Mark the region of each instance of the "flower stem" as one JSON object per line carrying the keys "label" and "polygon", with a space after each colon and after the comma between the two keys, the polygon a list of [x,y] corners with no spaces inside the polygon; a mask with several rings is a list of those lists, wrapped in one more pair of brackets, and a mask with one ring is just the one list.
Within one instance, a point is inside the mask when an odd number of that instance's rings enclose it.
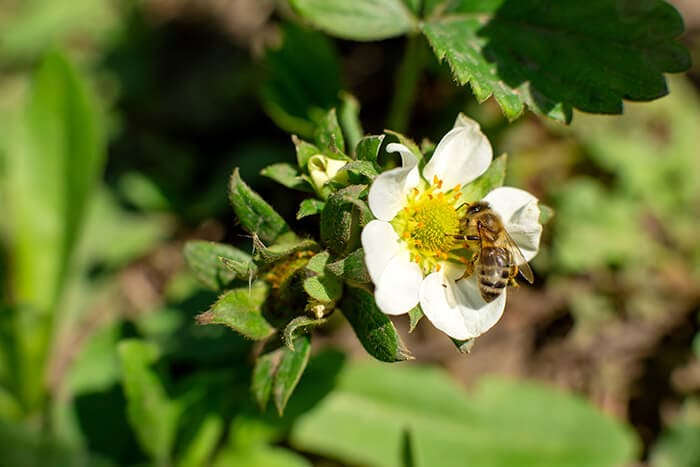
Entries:
{"label": "flower stem", "polygon": [[414,35],[409,37],[406,43],[404,53],[395,75],[394,85],[395,90],[388,114],[387,119],[387,128],[391,129],[398,132],[404,132],[407,130],[412,110],[425,61],[425,43],[420,35]]}

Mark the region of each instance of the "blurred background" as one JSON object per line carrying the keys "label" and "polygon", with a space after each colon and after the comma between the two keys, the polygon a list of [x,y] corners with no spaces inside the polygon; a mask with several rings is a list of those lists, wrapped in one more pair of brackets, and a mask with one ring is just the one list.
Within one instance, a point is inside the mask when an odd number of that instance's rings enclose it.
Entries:
{"label": "blurred background", "polygon": [[[453,83],[448,68],[426,52],[413,107],[399,112],[391,101],[405,38],[368,44],[333,40],[304,26],[282,0],[0,0],[0,159],[2,308],[0,312],[0,466],[142,465],[349,466],[466,465],[464,445],[475,466],[593,465],[700,466],[700,117],[700,69],[668,77],[670,95],[652,103],[626,103],[624,116],[576,115],[568,127],[527,114],[510,124],[491,100],[478,105],[469,90]],[[356,96],[365,133],[396,129],[416,139],[439,140],[461,111],[480,122],[498,154],[509,153],[506,183],[532,191],[557,213],[545,228],[543,249],[532,264],[536,284],[511,291],[505,317],[465,355],[425,320],[409,335],[407,319],[395,320],[416,362],[374,367],[347,324],[339,317],[315,334],[317,352],[284,418],[258,412],[249,395],[253,344],[223,327],[195,327],[192,317],[208,308],[217,294],[200,287],[184,265],[182,250],[185,241],[205,238],[251,249],[227,202],[227,181],[233,167],[290,222],[302,198],[259,175],[260,169],[274,162],[295,160],[289,133],[310,137],[314,115],[340,104],[341,90]],[[684,39],[697,63],[700,55],[700,4],[692,0],[673,0],[687,23]],[[359,393],[374,397],[366,408],[396,422],[377,435],[375,447],[352,431],[364,428]],[[403,430],[403,425],[444,426],[451,410],[472,415],[454,422],[454,443]],[[577,430],[567,434],[541,417],[540,402]],[[609,453],[613,463],[590,456],[598,448]],[[312,232],[313,222],[305,219],[297,230]],[[521,439],[514,443],[503,438],[510,429]],[[444,462],[427,462],[442,454]]]}

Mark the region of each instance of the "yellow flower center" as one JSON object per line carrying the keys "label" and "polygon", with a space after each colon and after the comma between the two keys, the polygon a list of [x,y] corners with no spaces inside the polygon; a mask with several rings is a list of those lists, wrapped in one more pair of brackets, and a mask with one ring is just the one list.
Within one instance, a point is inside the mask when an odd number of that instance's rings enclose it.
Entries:
{"label": "yellow flower center", "polygon": [[422,190],[415,188],[409,193],[404,207],[391,222],[398,235],[407,247],[411,255],[411,259],[419,265],[425,274],[435,271],[440,270],[440,262],[450,259],[464,262],[463,255],[459,255],[454,251],[464,247],[464,242],[459,241],[460,223],[463,215],[460,200],[461,194],[459,185],[445,191],[442,190],[442,181],[435,176],[433,182],[428,188]]}

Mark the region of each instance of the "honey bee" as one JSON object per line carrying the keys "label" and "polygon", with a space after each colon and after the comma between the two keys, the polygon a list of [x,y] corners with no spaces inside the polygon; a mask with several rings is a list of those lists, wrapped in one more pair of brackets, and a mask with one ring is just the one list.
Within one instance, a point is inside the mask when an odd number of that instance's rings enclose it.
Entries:
{"label": "honey bee", "polygon": [[533,273],[522,253],[514,241],[507,232],[499,215],[492,209],[488,203],[482,201],[469,205],[463,221],[461,238],[466,241],[468,246],[474,253],[463,276],[458,279],[471,276],[475,271],[478,276],[477,280],[480,293],[485,302],[490,302],[497,298],[505,289],[507,285],[517,285],[515,279],[520,273],[530,284],[534,281]]}

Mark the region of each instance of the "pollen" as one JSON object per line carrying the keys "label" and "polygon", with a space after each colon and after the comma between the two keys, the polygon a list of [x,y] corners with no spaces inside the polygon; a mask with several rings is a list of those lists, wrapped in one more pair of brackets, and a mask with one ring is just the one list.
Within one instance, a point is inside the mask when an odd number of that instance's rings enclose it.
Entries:
{"label": "pollen", "polygon": [[461,198],[458,190],[455,194],[455,188],[442,191],[443,182],[438,178],[434,176],[433,183],[423,190],[414,189],[409,192],[404,207],[397,215],[392,224],[409,251],[414,262],[418,264],[425,273],[439,271],[442,266],[438,263],[451,259],[455,255],[450,253],[461,246],[458,242],[461,218],[461,211],[459,202]]}

